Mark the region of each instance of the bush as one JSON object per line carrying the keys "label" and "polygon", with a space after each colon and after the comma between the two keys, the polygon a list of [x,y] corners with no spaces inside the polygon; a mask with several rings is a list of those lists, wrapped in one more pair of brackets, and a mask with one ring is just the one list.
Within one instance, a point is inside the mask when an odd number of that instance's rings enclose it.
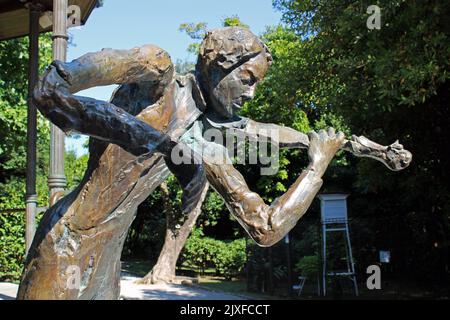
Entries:
{"label": "bush", "polygon": [[213,259],[217,273],[225,278],[225,279],[230,280],[234,277],[238,276],[242,271],[246,263],[246,244],[245,239],[239,239],[230,242],[226,242],[215,240],[220,245],[216,246],[220,249],[217,250],[215,255]]}
{"label": "bush", "polygon": [[[10,213],[0,213],[0,281],[18,281],[21,275],[25,258],[25,211]],[[15,209],[24,208],[25,182],[24,178],[15,177],[0,184],[0,210]],[[83,176],[85,168],[87,164],[87,155],[77,159],[73,151],[66,154],[66,174],[68,181],[68,188],[72,188],[76,186]],[[48,206],[48,197],[47,176],[42,168],[38,168],[37,183],[38,207],[44,207]],[[36,228],[38,227],[40,219],[42,218],[43,214],[36,215]]]}
{"label": "bush", "polygon": [[192,233],[186,242],[185,246],[183,250],[182,257],[183,262],[193,268],[195,268],[202,273],[204,273],[205,269],[209,267],[213,267],[213,257],[217,250],[215,240],[207,237],[203,237],[203,232],[199,229],[194,229]]}
{"label": "bush", "polygon": [[296,271],[298,271],[301,275],[306,277],[312,279],[316,278],[318,274],[319,262],[319,260],[317,256],[305,256],[295,265]]}
{"label": "bush", "polygon": [[182,254],[182,260],[188,265],[197,269],[203,273],[208,268],[214,268],[217,274],[224,277],[225,279],[230,280],[234,277],[238,276],[242,271],[246,262],[246,249],[245,239],[240,239],[232,241],[222,241],[206,237],[204,237],[202,231],[199,229],[195,229],[187,241]]}
{"label": "bush", "polygon": [[25,252],[25,217],[24,213],[21,212],[17,213],[0,214],[0,281],[15,281],[19,279],[23,265]]}

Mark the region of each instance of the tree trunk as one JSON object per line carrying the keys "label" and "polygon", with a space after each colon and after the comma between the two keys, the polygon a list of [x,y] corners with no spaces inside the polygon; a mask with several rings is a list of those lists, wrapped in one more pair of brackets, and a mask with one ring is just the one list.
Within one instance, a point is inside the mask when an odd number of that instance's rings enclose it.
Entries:
{"label": "tree trunk", "polygon": [[181,217],[181,212],[173,207],[170,201],[170,191],[166,183],[160,184],[164,204],[164,208],[166,216],[166,230],[165,241],[157,262],[150,272],[142,279],[137,282],[143,284],[172,283],[176,276],[176,264],[180,254],[201,212],[201,208],[210,184],[206,184],[199,201],[192,211],[186,217]]}

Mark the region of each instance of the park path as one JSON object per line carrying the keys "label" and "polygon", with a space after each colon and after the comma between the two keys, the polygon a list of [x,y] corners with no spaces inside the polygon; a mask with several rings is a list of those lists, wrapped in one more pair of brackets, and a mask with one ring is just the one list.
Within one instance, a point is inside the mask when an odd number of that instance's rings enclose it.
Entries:
{"label": "park path", "polygon": [[138,300],[245,300],[245,298],[225,293],[209,291],[195,286],[190,286],[170,284],[152,285],[138,285],[134,283],[138,278],[130,276],[123,276],[121,282],[121,296],[123,299]]}
{"label": "park path", "polygon": [[[121,281],[121,299],[128,300],[245,300],[245,298],[225,293],[215,292],[210,291],[193,286],[175,285],[138,285],[133,282],[138,279],[138,278],[127,275],[123,275]],[[17,293],[18,286],[14,284],[4,283],[0,283],[0,300],[14,300]]]}
{"label": "park path", "polygon": [[8,283],[0,283],[0,300],[14,300],[17,294],[18,287],[19,286],[14,284]]}

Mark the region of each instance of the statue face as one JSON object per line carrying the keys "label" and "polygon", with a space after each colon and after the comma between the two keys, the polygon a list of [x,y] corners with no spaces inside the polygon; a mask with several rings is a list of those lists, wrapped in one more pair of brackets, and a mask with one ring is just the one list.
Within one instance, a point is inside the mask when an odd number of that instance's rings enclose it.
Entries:
{"label": "statue face", "polygon": [[233,117],[237,111],[241,109],[245,102],[250,100],[254,97],[257,84],[263,79],[269,67],[269,62],[267,58],[264,54],[260,54],[240,66],[234,69],[220,80],[215,87],[213,84],[208,90],[210,107],[211,107],[220,115],[228,119]]}
{"label": "statue face", "polygon": [[264,77],[272,61],[272,58],[267,47],[249,30],[245,28],[235,27],[229,27],[211,31],[206,36],[200,47],[199,54],[199,58],[196,69],[197,76],[206,100],[208,108],[214,110],[216,114],[227,119],[233,118],[236,112],[241,109],[244,103],[250,100],[254,97],[256,86]]}

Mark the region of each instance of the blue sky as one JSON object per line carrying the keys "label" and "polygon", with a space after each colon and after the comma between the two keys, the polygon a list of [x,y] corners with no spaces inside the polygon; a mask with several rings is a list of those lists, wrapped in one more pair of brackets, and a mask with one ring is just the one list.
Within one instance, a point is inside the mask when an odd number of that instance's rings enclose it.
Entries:
{"label": "blue sky", "polygon": [[[207,22],[209,28],[220,27],[223,18],[238,15],[243,22],[250,26],[251,30],[257,34],[262,34],[267,26],[278,24],[281,18],[281,14],[273,9],[271,0],[229,0],[225,1],[209,0],[166,0],[162,1],[144,0],[104,0],[104,6],[93,11],[86,25],[80,28],[70,29],[73,45],[68,48],[68,61],[72,60],[86,53],[98,51],[104,48],[126,49],[150,43],[157,45],[166,50],[171,55],[173,62],[178,59],[195,61],[195,57],[189,54],[186,50],[187,46],[192,42],[187,35],[178,31],[179,25],[186,22]],[[104,100],[108,100],[114,88],[110,86],[101,88],[90,89],[79,94]],[[85,139],[67,139],[66,148],[75,150],[79,156],[84,152],[81,147]]]}

